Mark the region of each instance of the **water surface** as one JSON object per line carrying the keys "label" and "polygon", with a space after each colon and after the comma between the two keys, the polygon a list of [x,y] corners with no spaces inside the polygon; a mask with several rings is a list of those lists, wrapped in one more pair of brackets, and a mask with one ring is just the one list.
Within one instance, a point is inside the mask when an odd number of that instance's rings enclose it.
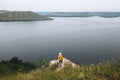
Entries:
{"label": "water surface", "polygon": [[95,63],[103,59],[109,59],[113,57],[120,56],[120,18],[102,18],[98,17],[84,18],[68,18],[63,17],[59,18],[54,18],[54,20],[48,21],[37,21],[9,22],[0,22],[0,60],[10,59],[10,58],[14,56],[18,56],[21,59],[26,60],[32,62],[36,62],[40,59],[48,59],[46,60],[56,59],[58,54],[58,51],[62,51],[64,56],[69,59],[77,63]]}

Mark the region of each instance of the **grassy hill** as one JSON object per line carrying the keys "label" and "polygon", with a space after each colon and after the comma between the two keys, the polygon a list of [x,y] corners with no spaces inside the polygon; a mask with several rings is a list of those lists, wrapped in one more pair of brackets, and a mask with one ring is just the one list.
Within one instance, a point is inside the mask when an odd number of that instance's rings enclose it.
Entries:
{"label": "grassy hill", "polygon": [[120,58],[112,60],[104,61],[95,65],[94,64],[88,65],[78,65],[75,67],[73,67],[69,65],[65,67],[59,71],[56,70],[57,66],[56,64],[50,67],[37,68],[36,70],[33,70],[27,73],[19,73],[19,72],[15,74],[7,76],[2,76],[1,75],[0,80],[120,80]]}
{"label": "grassy hill", "polygon": [[9,11],[1,10],[0,13],[0,21],[30,21],[43,20],[50,20],[52,19],[45,16],[39,15],[31,11]]}

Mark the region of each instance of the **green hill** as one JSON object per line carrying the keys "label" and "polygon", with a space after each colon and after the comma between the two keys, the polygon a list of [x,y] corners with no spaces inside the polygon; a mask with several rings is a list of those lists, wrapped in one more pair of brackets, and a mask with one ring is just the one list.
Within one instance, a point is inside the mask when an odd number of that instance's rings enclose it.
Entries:
{"label": "green hill", "polygon": [[1,10],[0,13],[0,21],[30,21],[43,20],[52,20],[52,19],[45,16],[39,15],[31,11],[9,11]]}
{"label": "green hill", "polygon": [[35,70],[33,70],[27,73],[21,73],[19,72],[15,74],[7,76],[2,76],[1,75],[0,80],[120,80],[120,58],[112,60],[110,60],[101,62],[101,63],[94,65],[96,64],[86,65],[78,65],[74,67],[73,67],[70,65],[65,66],[64,68],[58,71],[57,69],[56,71],[57,65],[58,64],[54,64],[53,66],[44,67],[40,68],[38,68]]}

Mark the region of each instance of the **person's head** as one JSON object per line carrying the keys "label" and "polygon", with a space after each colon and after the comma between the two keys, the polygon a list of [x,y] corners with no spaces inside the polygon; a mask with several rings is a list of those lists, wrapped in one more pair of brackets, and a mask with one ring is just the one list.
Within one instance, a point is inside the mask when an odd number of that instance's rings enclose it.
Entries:
{"label": "person's head", "polygon": [[61,51],[60,53],[59,51],[59,55],[62,55]]}

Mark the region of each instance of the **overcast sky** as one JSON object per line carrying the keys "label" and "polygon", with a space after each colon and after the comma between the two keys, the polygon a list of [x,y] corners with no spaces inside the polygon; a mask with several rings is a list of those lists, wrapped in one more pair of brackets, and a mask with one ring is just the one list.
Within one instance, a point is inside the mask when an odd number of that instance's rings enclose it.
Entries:
{"label": "overcast sky", "polygon": [[67,12],[68,11],[75,11],[73,12],[80,11],[78,12],[87,11],[119,11],[120,13],[120,0],[0,0],[0,10],[17,10],[22,11],[22,10],[26,11],[24,10],[39,11],[43,11],[41,12],[48,11],[60,11],[58,12],[63,11],[61,12],[65,11]]}

